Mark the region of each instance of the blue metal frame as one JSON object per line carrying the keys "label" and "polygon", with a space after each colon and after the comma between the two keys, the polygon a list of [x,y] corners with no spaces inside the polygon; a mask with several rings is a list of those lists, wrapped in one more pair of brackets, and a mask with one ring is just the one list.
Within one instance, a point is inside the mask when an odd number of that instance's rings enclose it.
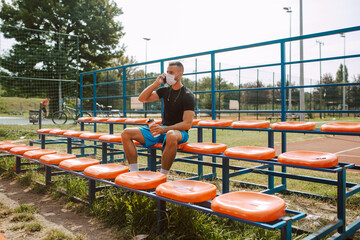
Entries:
{"label": "blue metal frame", "polygon": [[[286,61],[285,52],[286,54],[285,44],[291,42],[307,39],[315,38],[356,31],[360,31],[360,26],[353,27],[329,31],[275,40],[222,49],[215,50],[191,54],[156,60],[104,69],[94,71],[86,72],[80,74],[80,92],[81,100],[93,100],[94,104],[98,99],[115,98],[123,98],[123,108],[124,114],[135,112],[126,109],[126,103],[129,97],[139,96],[137,95],[127,95],[126,90],[126,83],[134,81],[146,81],[154,78],[142,78],[127,80],[126,69],[136,67],[152,64],[160,64],[160,71],[164,73],[164,62],[169,61],[192,58],[202,56],[210,56],[211,60],[210,71],[203,71],[191,73],[185,73],[184,76],[210,73],[212,86],[210,91],[196,91],[195,94],[204,93],[210,93],[212,97],[212,104],[211,111],[196,110],[197,113],[211,113],[213,120],[218,113],[256,113],[256,111],[240,110],[231,111],[227,110],[216,110],[216,100],[215,93],[237,92],[253,90],[266,90],[279,89],[281,92],[281,111],[275,110],[257,111],[259,113],[280,113],[283,121],[286,119],[286,113],[360,113],[360,110],[354,110],[346,111],[340,110],[334,111],[316,110],[296,111],[294,110],[290,111],[286,110],[286,92],[288,89],[301,88],[305,88],[326,87],[327,85],[286,86],[286,65],[292,64],[320,62],[342,59],[360,58],[360,54],[355,54],[343,56],[333,56],[335,57],[309,59],[301,61]],[[279,66],[281,69],[281,87],[258,88],[246,89],[216,90],[215,83],[216,73],[239,70],[270,67]],[[216,54],[258,47],[264,47],[271,45],[280,45],[280,62],[266,64],[245,66],[233,68],[228,68],[216,69],[215,62]],[[96,97],[96,86],[115,83],[122,83],[123,89],[123,96],[118,96]],[[123,79],[115,82],[97,83],[95,74],[110,71],[117,70],[123,70]],[[83,88],[94,87],[94,95],[91,97],[83,98]],[[93,75],[93,84],[83,85],[83,77],[86,75]],[[340,83],[336,84],[331,84],[331,86],[345,86],[360,85],[360,83]],[[136,113],[161,113],[163,109],[156,111],[136,111]],[[94,116],[96,113],[96,108],[94,107]]]}

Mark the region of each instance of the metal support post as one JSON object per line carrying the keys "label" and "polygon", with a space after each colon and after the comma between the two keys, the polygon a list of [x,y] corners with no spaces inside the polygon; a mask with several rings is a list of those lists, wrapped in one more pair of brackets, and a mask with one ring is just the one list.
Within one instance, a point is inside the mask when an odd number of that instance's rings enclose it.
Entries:
{"label": "metal support post", "polygon": [[16,157],[16,159],[15,170],[16,174],[20,174],[21,170],[21,158],[20,157]]}
{"label": "metal support post", "polygon": [[155,149],[151,149],[150,152],[150,158],[148,163],[150,163],[150,166],[147,167],[150,168],[151,171],[156,172],[157,167],[156,164],[157,166],[156,161],[157,163],[156,154],[157,150]]}
{"label": "metal support post", "polygon": [[338,233],[341,234],[345,234],[346,226],[346,208],[345,204],[346,202],[346,169],[344,168],[342,168],[342,170],[338,172],[338,176],[337,197],[337,215],[338,219],[342,221],[342,225],[338,228]]}
{"label": "metal support post", "polygon": [[92,204],[95,200],[96,185],[96,181],[92,179],[89,179],[89,193],[88,191],[89,199],[89,204],[92,205]]}
{"label": "metal support post", "polygon": [[105,164],[107,163],[107,144],[106,142],[102,142],[102,158],[101,162]]}
{"label": "metal support post", "polygon": [[52,170],[52,168],[48,166],[45,166],[45,185],[48,186],[51,184]]}
{"label": "metal support post", "polygon": [[222,176],[223,186],[222,193],[228,193],[230,189],[229,183],[230,185],[229,168],[229,158],[223,158],[222,161]]}
{"label": "metal support post", "polygon": [[165,201],[158,199],[157,200],[157,233],[160,234],[163,232],[164,227],[164,223],[166,220],[166,201]]}
{"label": "metal support post", "polygon": [[45,149],[45,144],[46,146],[45,141],[45,135],[42,134],[41,137],[41,149]]}
{"label": "metal support post", "polygon": [[67,153],[70,154],[72,153],[72,139],[73,138],[69,137],[67,139]]}

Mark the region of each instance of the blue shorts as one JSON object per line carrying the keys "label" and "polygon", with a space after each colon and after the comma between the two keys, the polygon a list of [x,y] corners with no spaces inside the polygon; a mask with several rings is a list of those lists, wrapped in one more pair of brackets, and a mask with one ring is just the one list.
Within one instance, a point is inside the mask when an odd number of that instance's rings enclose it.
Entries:
{"label": "blue shorts", "polygon": [[[145,140],[145,144],[141,144],[145,147],[149,147],[157,143],[162,143],[165,148],[166,137],[166,133],[164,133],[157,137],[156,138],[152,135],[148,126],[144,126],[139,128],[141,131],[143,135]],[[178,144],[187,142],[189,138],[188,132],[184,131],[180,131],[182,135],[182,139],[181,140]]]}

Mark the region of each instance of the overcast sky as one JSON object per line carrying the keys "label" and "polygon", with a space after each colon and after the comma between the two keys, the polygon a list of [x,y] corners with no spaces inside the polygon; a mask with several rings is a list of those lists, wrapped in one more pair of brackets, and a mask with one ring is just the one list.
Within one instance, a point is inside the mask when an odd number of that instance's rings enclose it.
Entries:
{"label": "overcast sky", "polygon": [[[299,0],[182,0],[178,1],[168,0],[114,0],[124,12],[118,19],[123,25],[126,34],[122,41],[126,47],[126,55],[134,56],[138,62],[143,62],[145,58],[145,42],[144,37],[149,38],[147,49],[147,60],[154,60],[169,57],[248,44],[289,37],[290,33],[290,16],[282,7],[292,7],[292,22],[291,26],[292,36],[299,36]],[[360,25],[360,0],[303,0],[303,30],[305,34],[332,30]],[[267,58],[277,60],[279,55],[277,46],[274,50],[266,49],[246,55],[246,59],[239,57],[217,57],[217,66],[221,61],[221,66],[235,66],[261,63],[261,59]],[[322,48],[322,57],[336,56],[344,54],[344,39],[337,35],[336,36],[320,39],[324,44]],[[360,33],[348,33],[346,37],[346,54],[355,54],[360,52]],[[319,46],[314,38],[305,43],[305,58],[319,58]],[[360,65],[358,60],[348,60],[347,65],[351,76],[359,74]],[[305,68],[307,78],[319,78],[319,64]],[[323,63],[323,72],[329,71],[334,75],[340,62],[331,64]],[[292,45],[292,60],[297,59],[299,54],[297,42]],[[293,76],[298,75],[296,66],[293,66]],[[272,55],[272,58],[265,55]]]}

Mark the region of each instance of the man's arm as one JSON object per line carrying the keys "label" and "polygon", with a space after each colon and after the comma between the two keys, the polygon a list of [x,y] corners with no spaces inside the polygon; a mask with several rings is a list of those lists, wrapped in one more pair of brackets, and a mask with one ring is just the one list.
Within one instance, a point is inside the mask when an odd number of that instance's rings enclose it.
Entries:
{"label": "man's arm", "polygon": [[183,117],[183,121],[173,125],[169,126],[165,126],[155,125],[152,127],[152,131],[153,135],[165,133],[169,131],[170,130],[177,130],[181,131],[188,130],[192,127],[192,123],[194,118],[195,112],[191,110],[186,110],[188,111],[184,111]]}
{"label": "man's arm", "polygon": [[160,99],[159,98],[159,97],[155,91],[155,89],[163,83],[163,79],[165,76],[165,74],[162,74],[157,77],[156,81],[143,90],[139,96],[138,100],[141,102],[152,102]]}

